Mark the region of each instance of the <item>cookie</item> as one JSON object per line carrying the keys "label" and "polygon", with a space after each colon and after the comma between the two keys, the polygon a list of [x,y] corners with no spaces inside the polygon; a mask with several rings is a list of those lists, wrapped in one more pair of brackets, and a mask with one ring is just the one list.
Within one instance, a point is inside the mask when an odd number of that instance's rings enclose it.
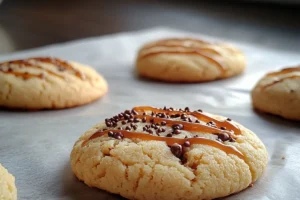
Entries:
{"label": "cookie", "polygon": [[0,107],[19,109],[39,110],[40,109],[59,109],[78,106],[89,103],[103,96],[107,91],[107,84],[104,78],[93,69],[90,67],[71,61],[65,61],[57,58],[37,57],[0,63]]}
{"label": "cookie", "polygon": [[0,163],[0,200],[16,200],[17,198],[17,190],[15,184],[15,180],[14,176],[12,176]]}
{"label": "cookie", "polygon": [[96,125],[83,134],[75,144],[70,156],[72,169],[78,179],[91,187],[96,187],[109,192],[117,194],[129,199],[151,200],[202,199],[211,199],[226,196],[240,191],[246,188],[258,179],[263,173],[267,165],[268,154],[264,145],[254,133],[231,119],[203,112],[202,110],[192,111],[188,108],[176,110],[172,108],[155,108],[143,105],[124,112],[107,119],[103,122]]}
{"label": "cookie", "polygon": [[253,107],[258,110],[264,112],[269,113],[293,120],[300,120],[300,66],[296,67],[286,68],[276,72],[272,72],[267,74],[260,80],[258,82],[253,89],[251,94],[252,98]]}
{"label": "cookie", "polygon": [[171,38],[156,41],[145,45],[139,50],[136,62],[136,67],[138,74],[144,77],[169,82],[201,82],[227,78],[240,74],[244,71],[246,63],[243,53],[236,48],[226,43],[212,43],[202,40],[187,38]]}

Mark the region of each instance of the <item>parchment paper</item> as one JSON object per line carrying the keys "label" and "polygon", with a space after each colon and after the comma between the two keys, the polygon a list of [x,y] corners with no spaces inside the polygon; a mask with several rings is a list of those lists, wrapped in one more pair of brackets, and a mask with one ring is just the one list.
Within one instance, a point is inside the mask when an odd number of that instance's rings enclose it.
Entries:
{"label": "parchment paper", "polygon": [[[188,106],[194,109],[200,109],[229,117],[239,122],[256,133],[266,145],[269,153],[269,166],[263,177],[250,188],[240,193],[227,198],[231,200],[243,199],[247,200],[254,199],[264,200],[273,199],[300,199],[299,193],[300,185],[300,122],[292,122],[276,117],[257,113],[252,110],[249,92],[260,77],[270,70],[300,63],[300,46],[297,51],[282,50],[279,44],[270,46],[278,48],[267,48],[270,41],[258,41],[254,38],[246,42],[228,40],[243,50],[247,57],[248,63],[246,72],[240,76],[225,80],[198,84],[171,84],[138,79],[134,73],[134,61],[137,50],[141,45],[150,40],[166,37],[177,36],[195,36],[208,39],[217,39],[166,28],[156,28],[135,32],[131,32],[96,38],[92,38],[61,44],[53,45],[37,49],[0,56],[1,61],[16,58],[23,58],[29,56],[55,56],[65,59],[75,60],[92,66],[106,78],[109,84],[109,92],[103,99],[91,104],[76,108],[56,111],[20,112],[0,111],[0,161],[9,171],[15,175],[19,199],[43,200],[58,199],[74,200],[93,199],[122,199],[118,196],[109,194],[100,190],[90,188],[77,180],[72,173],[69,164],[69,157],[73,144],[83,132],[98,122],[119,112],[137,105],[142,105],[184,107]],[[297,45],[292,48],[297,50]]]}

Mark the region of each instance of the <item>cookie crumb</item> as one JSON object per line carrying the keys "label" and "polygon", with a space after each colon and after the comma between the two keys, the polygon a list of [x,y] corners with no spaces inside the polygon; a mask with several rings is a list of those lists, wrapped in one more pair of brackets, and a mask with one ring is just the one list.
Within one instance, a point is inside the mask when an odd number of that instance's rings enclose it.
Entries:
{"label": "cookie crumb", "polygon": [[249,186],[249,187],[253,187],[253,183],[252,182]]}
{"label": "cookie crumb", "polygon": [[287,157],[284,156],[282,156],[282,160],[283,160]]}

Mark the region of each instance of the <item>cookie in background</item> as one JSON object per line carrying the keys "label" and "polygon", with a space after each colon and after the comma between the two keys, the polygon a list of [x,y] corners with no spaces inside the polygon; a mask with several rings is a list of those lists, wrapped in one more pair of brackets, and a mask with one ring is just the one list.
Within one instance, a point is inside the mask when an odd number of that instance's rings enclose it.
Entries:
{"label": "cookie in background", "polygon": [[251,93],[253,107],[257,110],[267,113],[277,115],[283,117],[287,119],[296,120],[300,120],[300,66],[296,66],[294,67],[286,68],[279,71],[269,73],[262,78],[258,82],[253,89]]}
{"label": "cookie in background", "polygon": [[37,110],[44,109],[60,109],[78,106],[92,102],[103,96],[107,91],[107,83],[105,79],[91,67],[72,61],[65,61],[57,58],[41,57],[37,57],[35,58],[29,58],[20,60],[16,60],[0,63],[0,107],[15,109]]}
{"label": "cookie in background", "polygon": [[240,50],[230,44],[224,43],[213,43],[202,40],[190,38],[170,38],[156,41],[146,44],[139,50],[136,61],[136,70],[140,76],[161,81],[174,82],[201,82],[210,81],[227,78],[238,75],[244,71],[246,64],[246,58]]}

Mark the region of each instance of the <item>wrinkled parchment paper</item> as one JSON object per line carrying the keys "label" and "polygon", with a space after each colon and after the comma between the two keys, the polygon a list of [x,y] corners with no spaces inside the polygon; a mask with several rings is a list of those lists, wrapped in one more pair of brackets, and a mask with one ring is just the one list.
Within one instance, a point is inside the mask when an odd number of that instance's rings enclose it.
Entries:
{"label": "wrinkled parchment paper", "polygon": [[[300,179],[300,122],[292,122],[276,117],[257,113],[252,110],[249,92],[259,78],[270,70],[275,70],[282,67],[300,63],[300,47],[295,51],[290,51],[286,48],[282,49],[279,44],[273,48],[269,48],[271,40],[259,41],[254,37],[245,42],[228,40],[244,51],[248,59],[247,70],[241,75],[230,79],[198,84],[171,84],[148,81],[137,78],[133,71],[136,52],[141,45],[150,40],[166,37],[183,36],[192,36],[201,37],[199,35],[166,28],[155,28],[134,32],[122,33],[103,37],[91,38],[5,55],[0,56],[0,61],[16,58],[23,58],[29,56],[55,56],[65,59],[69,59],[88,64],[92,66],[106,78],[109,84],[109,92],[105,97],[94,103],[77,108],[55,111],[25,112],[18,112],[0,111],[0,162],[15,175],[19,199],[42,200],[62,199],[66,200],[101,199],[122,199],[118,196],[109,194],[101,190],[90,188],[77,180],[72,173],[69,164],[69,155],[74,143],[83,132],[106,117],[137,105],[142,105],[184,107],[188,106],[194,109],[200,109],[229,117],[239,122],[256,133],[266,145],[269,153],[269,166],[263,177],[250,188],[240,193],[226,198],[232,200],[240,200],[299,199]],[[215,39],[205,36],[200,38]]]}

